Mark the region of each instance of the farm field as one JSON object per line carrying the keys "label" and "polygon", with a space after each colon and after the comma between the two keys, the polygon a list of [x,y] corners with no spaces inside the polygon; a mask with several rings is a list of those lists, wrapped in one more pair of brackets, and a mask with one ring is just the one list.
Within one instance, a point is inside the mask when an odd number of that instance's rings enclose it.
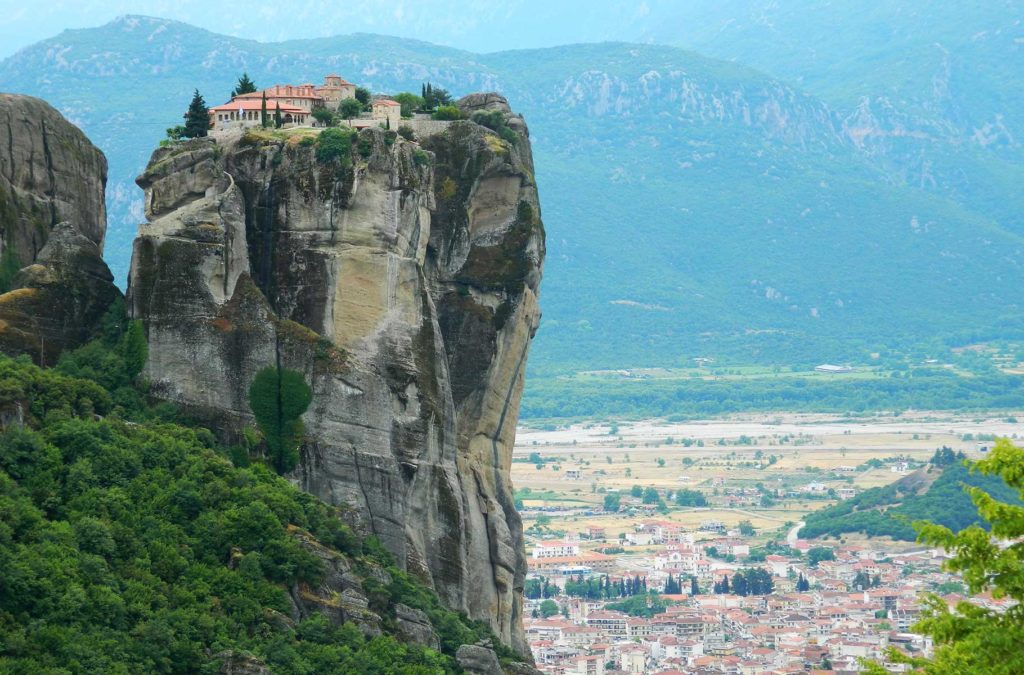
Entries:
{"label": "farm field", "polygon": [[[723,419],[675,423],[656,420],[633,422],[601,422],[519,429],[511,473],[530,542],[562,533],[587,532],[588,528],[604,528],[606,545],[633,531],[637,522],[647,519],[668,521],[693,531],[712,521],[731,529],[748,520],[758,533],[751,544],[782,538],[806,514],[871,487],[889,484],[926,462],[943,445],[979,457],[997,436],[1024,437],[1024,413],[982,415],[921,412],[853,418],[835,415],[807,414],[738,415]],[[698,491],[708,503],[703,507],[679,506],[675,499],[680,490]],[[621,509],[613,514],[602,509],[608,495],[618,495]]]}

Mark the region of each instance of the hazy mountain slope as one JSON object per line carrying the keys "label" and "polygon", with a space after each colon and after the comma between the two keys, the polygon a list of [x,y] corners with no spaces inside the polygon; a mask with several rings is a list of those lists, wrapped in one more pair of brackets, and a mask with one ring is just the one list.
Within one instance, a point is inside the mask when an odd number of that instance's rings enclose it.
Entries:
{"label": "hazy mountain slope", "polygon": [[[918,345],[965,329],[1011,331],[1021,326],[1022,242],[1010,224],[946,192],[915,189],[905,176],[851,141],[844,117],[817,100],[756,71],[667,47],[603,44],[478,55],[407,40],[364,35],[270,44],[227,38],[174,22],[132,17],[96,29],[67,32],[0,63],[0,88],[42,95],[82,126],[110,157],[110,228],[106,254],[122,279],[142,197],[132,182],[165,128],[177,122],[194,86],[212,102],[222,102],[243,68],[260,83],[315,80],[330,70],[381,91],[416,90],[425,78],[458,92],[492,89],[503,91],[529,121],[550,246],[543,301],[545,319],[530,359],[535,372],[584,367],[674,364],[700,354],[785,363],[859,357],[886,345]],[[987,159],[979,164],[993,177],[985,187],[1006,214],[1024,211],[1011,159],[1001,168]]]}
{"label": "hazy mountain slope", "polygon": [[1024,111],[1019,104],[1024,92],[1024,4],[1016,0],[976,3],[888,0],[860,3],[799,0],[782,3],[767,0],[700,0],[684,3],[654,3],[644,38],[697,50],[705,54],[750,65],[803,88],[829,103],[842,115],[844,128],[854,142],[889,172],[915,186],[952,195],[1020,232],[1024,229],[1024,219],[1015,203],[1007,203],[1005,188],[1024,179]]}

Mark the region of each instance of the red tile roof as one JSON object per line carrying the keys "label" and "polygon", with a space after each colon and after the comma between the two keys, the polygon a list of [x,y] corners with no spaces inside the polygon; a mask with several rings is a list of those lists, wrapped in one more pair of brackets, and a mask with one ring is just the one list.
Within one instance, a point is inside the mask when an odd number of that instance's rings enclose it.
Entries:
{"label": "red tile roof", "polygon": [[[241,109],[245,111],[262,110],[262,101],[260,98],[254,99],[249,99],[237,98],[232,101],[209,109],[211,113],[216,112],[233,112]],[[280,105],[281,114],[292,113],[298,113],[307,114],[310,112],[299,107],[288,105]],[[268,101],[267,106],[267,110],[268,114],[272,114],[277,110],[278,104],[273,101]]]}

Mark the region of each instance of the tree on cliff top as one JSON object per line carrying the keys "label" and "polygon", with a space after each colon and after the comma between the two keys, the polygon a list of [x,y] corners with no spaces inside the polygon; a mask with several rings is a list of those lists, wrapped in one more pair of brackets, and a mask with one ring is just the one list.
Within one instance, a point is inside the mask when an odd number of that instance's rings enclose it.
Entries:
{"label": "tree on cliff top", "polygon": [[197,88],[185,116],[185,121],[184,136],[188,138],[206,137],[210,126],[209,109]]}
{"label": "tree on cliff top", "polygon": [[307,409],[312,399],[312,392],[301,373],[285,368],[267,367],[258,372],[249,389],[249,402],[257,423],[265,438],[273,467],[280,474],[286,473],[295,467],[298,461],[298,449],[303,431],[301,416]]}
{"label": "tree on cliff top", "polygon": [[243,75],[239,78],[238,83],[231,94],[232,98],[239,95],[256,92],[257,88],[254,82],[249,77],[247,73],[243,73]]}
{"label": "tree on cliff top", "polygon": [[362,103],[356,99],[344,99],[339,106],[339,113],[343,119],[351,119],[363,112],[364,108]]}
{"label": "tree on cliff top", "polygon": [[[967,487],[968,491],[983,520],[991,526],[991,533],[979,525],[973,525],[957,533],[946,527],[926,522],[915,523],[919,542],[944,548],[954,556],[943,565],[948,571],[961,573],[972,597],[987,591],[997,598],[1007,598],[1015,602],[1006,610],[982,608],[966,600],[960,601],[952,611],[943,599],[933,595],[926,600],[925,618],[914,627],[915,631],[931,636],[936,646],[933,660],[913,659],[892,650],[888,657],[910,664],[926,673],[961,674],[1024,673],[1024,653],[1020,649],[1024,636],[1024,507],[999,501],[979,487]],[[974,464],[971,469],[986,475],[999,476],[1024,499],[1024,450],[1001,438],[987,458]],[[867,672],[882,673],[887,671],[875,663]]]}

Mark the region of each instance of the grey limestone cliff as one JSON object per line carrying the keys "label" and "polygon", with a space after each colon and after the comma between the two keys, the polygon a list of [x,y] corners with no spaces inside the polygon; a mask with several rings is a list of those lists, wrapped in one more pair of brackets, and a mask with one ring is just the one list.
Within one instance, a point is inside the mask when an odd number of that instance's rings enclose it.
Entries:
{"label": "grey limestone cliff", "polygon": [[305,433],[300,462],[289,478],[326,501],[350,506],[367,532],[377,536],[405,568],[433,586],[449,606],[489,622],[502,640],[526,652],[520,621],[525,570],[521,521],[513,506],[509,471],[527,350],[540,318],[537,299],[545,250],[527,127],[499,95],[470,96],[459,102],[465,111],[495,111],[501,135],[471,120],[459,121],[410,141],[386,129],[364,129],[352,137],[351,151],[329,157],[315,130],[264,131],[192,141],[158,150],[138,182],[145,190],[146,220],[135,240],[128,292],[132,315],[145,321],[150,357],[145,373],[156,395],[179,403],[236,436],[252,421],[247,392],[255,374],[268,365],[302,372],[313,391],[313,403],[303,417]]}
{"label": "grey limestone cliff", "polygon": [[54,363],[63,349],[78,346],[93,336],[106,309],[120,294],[101,255],[106,226],[104,199],[107,165],[104,155],[78,129],[44,101],[27,96],[0,94],[0,294],[0,349],[8,354],[30,354],[38,363]]}

